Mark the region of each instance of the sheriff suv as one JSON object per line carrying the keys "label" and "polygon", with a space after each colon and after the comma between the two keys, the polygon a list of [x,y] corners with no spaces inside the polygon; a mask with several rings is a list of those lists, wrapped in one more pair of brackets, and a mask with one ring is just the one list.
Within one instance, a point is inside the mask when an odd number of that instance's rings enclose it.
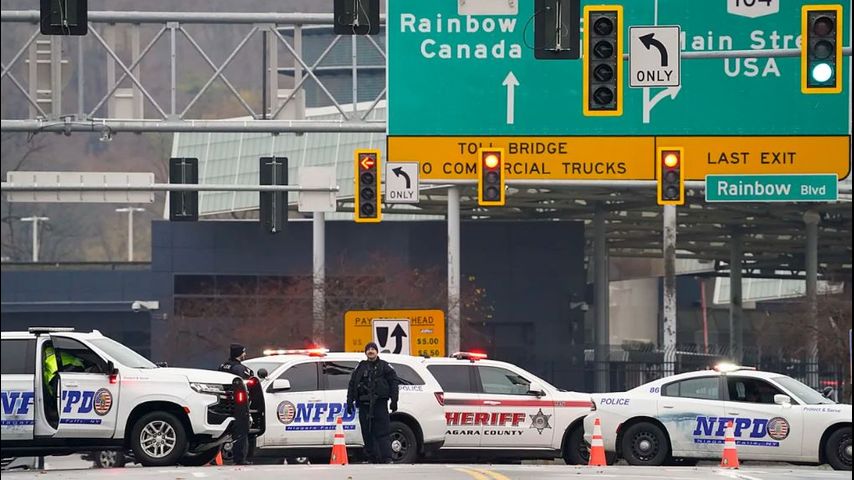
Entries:
{"label": "sheriff suv", "polygon": [[[351,448],[363,446],[363,441],[356,411],[349,415],[346,411],[346,396],[350,378],[358,363],[366,357],[360,353],[331,353],[324,349],[306,349],[302,350],[266,350],[263,357],[245,360],[243,364],[256,372],[265,393],[266,423],[265,433],[255,440],[254,457],[294,460],[301,458],[327,463],[333,442],[337,418],[342,417],[346,445]],[[380,357],[392,366],[400,379],[398,411],[391,414],[391,434],[393,458],[394,463],[410,463],[433,454],[442,446],[445,438],[442,389],[426,369],[424,358],[404,355],[384,354]]]}
{"label": "sheriff suv", "polygon": [[441,456],[463,456],[470,459],[491,458],[517,459],[528,458],[562,458],[569,464],[586,464],[589,457],[588,449],[583,440],[583,418],[590,412],[590,395],[561,390],[516,365],[488,359],[483,353],[459,352],[448,358],[437,357],[424,360],[427,369],[436,379],[444,390],[445,426],[446,434]]}
{"label": "sheriff suv", "polygon": [[131,450],[136,461],[146,466],[183,465],[200,465],[208,462],[216,455],[220,445],[228,440],[235,400],[235,376],[227,373],[193,369],[161,368],[130,349],[96,331],[76,332],[70,328],[32,328],[25,332],[2,332],[2,422],[0,426],[3,457],[64,454],[105,450]]}
{"label": "sheriff suv", "polygon": [[607,452],[616,452],[630,464],[654,466],[670,463],[694,464],[700,459],[720,459],[728,423],[732,422],[739,459],[748,460],[828,463],[836,470],[852,470],[852,406],[833,402],[799,381],[784,375],[728,364],[721,364],[713,369],[670,376],[654,381],[625,392],[592,395],[593,410],[585,421],[585,437],[590,438],[595,420],[600,420],[604,446]]}

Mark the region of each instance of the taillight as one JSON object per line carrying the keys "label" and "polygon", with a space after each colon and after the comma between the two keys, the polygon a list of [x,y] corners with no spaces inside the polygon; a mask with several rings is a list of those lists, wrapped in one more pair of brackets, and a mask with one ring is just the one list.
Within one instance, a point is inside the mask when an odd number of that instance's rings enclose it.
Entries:
{"label": "taillight", "polygon": [[257,381],[255,377],[250,377],[246,382],[247,387],[254,387],[257,382]]}
{"label": "taillight", "polygon": [[245,390],[239,389],[235,391],[235,403],[241,405],[245,404],[247,401],[247,395]]}
{"label": "taillight", "polygon": [[114,373],[109,375],[109,383],[112,384],[116,384],[118,380],[118,374]]}
{"label": "taillight", "polygon": [[442,392],[434,392],[435,397],[437,401],[441,406],[445,405],[444,393]]}

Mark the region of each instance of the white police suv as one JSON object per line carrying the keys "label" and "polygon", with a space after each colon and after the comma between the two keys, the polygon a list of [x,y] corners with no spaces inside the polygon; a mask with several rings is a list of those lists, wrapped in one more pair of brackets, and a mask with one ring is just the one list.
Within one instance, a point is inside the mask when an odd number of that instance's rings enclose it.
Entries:
{"label": "white police suv", "polygon": [[445,395],[445,444],[440,452],[442,456],[462,456],[470,459],[493,458],[519,459],[524,458],[563,458],[568,464],[586,464],[589,452],[583,441],[583,417],[590,412],[590,396],[586,393],[568,392],[557,388],[519,367],[508,363],[487,359],[483,353],[461,352],[446,358],[435,357],[424,360],[428,370],[440,384]]}
{"label": "white police suv", "polygon": [[[347,447],[361,447],[363,443],[357,412],[347,415],[345,403],[349,381],[354,368],[366,357],[360,353],[331,353],[324,349],[304,349],[300,350],[265,350],[265,356],[244,361],[244,365],[255,371],[265,392],[266,422],[265,432],[255,440],[253,455],[258,458],[294,459],[301,456],[327,463],[338,417],[342,417]],[[379,357],[392,365],[400,379],[398,411],[391,414],[391,430],[393,461],[397,463],[410,463],[434,453],[442,446],[445,438],[442,388],[426,370],[423,358],[403,355],[383,354]]]}
{"label": "white police suv", "polygon": [[615,452],[633,465],[660,465],[674,461],[678,463],[695,463],[696,459],[720,459],[727,423],[732,421],[739,459],[815,463],[828,463],[835,469],[852,470],[852,406],[835,403],[797,380],[783,375],[725,364],[714,369],[670,376],[621,393],[596,394],[592,395],[593,411],[585,418],[585,438],[590,440],[595,419],[600,419],[605,451]]}
{"label": "white police suv", "polygon": [[[238,377],[225,373],[192,369],[160,368],[132,350],[98,332],[76,332],[69,328],[32,328],[27,332],[2,332],[2,421],[0,427],[3,457],[62,454],[100,450],[132,450],[136,461],[148,466],[181,464],[194,465],[206,463],[215,456],[220,444],[228,440],[235,400],[232,381]],[[56,366],[56,375],[45,374],[45,360],[52,355]]]}

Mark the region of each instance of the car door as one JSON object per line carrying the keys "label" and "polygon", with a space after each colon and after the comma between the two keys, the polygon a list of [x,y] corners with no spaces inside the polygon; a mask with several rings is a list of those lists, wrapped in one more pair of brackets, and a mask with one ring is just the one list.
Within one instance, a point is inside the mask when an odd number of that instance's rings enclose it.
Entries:
{"label": "car door", "polygon": [[[318,363],[314,361],[303,361],[288,366],[267,387],[268,398],[265,403],[267,427],[265,434],[265,446],[319,446],[324,444],[324,432],[321,426],[320,417],[321,411],[325,411],[324,393],[319,389],[318,374]],[[274,389],[277,380],[288,380],[289,388],[281,390]]]}
{"label": "car door", "polygon": [[35,405],[34,407],[35,351],[35,339],[3,339],[0,351],[2,358],[2,374],[0,383],[0,400],[2,400],[2,420],[0,420],[0,433],[3,441],[16,440],[33,440],[33,434]]}
{"label": "car door", "polygon": [[83,343],[75,339],[52,335],[51,340],[54,346],[59,378],[58,398],[59,402],[58,408],[59,420],[54,438],[111,438],[115,433],[118,404],[120,400],[120,385],[108,370],[108,362]]}
{"label": "car door", "polygon": [[661,389],[661,396],[658,402],[658,418],[665,427],[671,441],[671,447],[674,452],[683,452],[687,455],[705,457],[719,457],[726,426],[722,393],[722,381],[719,374],[683,379],[663,385]]}
{"label": "car door", "polygon": [[518,372],[503,367],[479,365],[477,370],[483,408],[479,418],[482,429],[481,447],[494,448],[551,448],[554,432],[554,403],[552,399],[538,397],[529,393],[531,382]]}
{"label": "car door", "polygon": [[346,401],[348,385],[352,374],[359,362],[355,361],[345,361],[327,360],[320,363],[321,373],[321,386],[325,395],[325,401],[328,405],[327,423],[330,427],[325,431],[324,443],[329,445],[333,444],[335,429],[337,418],[341,416],[345,435],[345,444],[350,445],[363,445],[363,440],[356,410],[351,414],[346,413]]}
{"label": "car door", "polygon": [[802,453],[803,427],[803,406],[790,404],[779,405],[775,403],[773,396],[786,394],[769,382],[760,378],[729,374],[726,379],[727,387],[727,399],[725,403],[725,412],[728,417],[734,418],[735,436],[740,457],[760,459],[787,458],[799,457]]}
{"label": "car door", "polygon": [[430,365],[426,368],[437,380],[444,392],[446,431],[445,442],[443,448],[473,448],[480,447],[483,428],[481,424],[474,420],[482,420],[481,396],[476,385],[475,365],[467,364],[438,364]]}

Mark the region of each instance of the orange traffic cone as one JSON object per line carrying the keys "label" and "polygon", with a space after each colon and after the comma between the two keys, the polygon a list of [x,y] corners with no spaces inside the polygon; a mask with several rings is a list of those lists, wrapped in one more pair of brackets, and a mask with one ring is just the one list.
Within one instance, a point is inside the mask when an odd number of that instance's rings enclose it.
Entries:
{"label": "orange traffic cone", "polygon": [[342,417],[337,417],[333,446],[330,460],[330,464],[348,465],[348,458],[346,449],[345,436],[343,426]]}
{"label": "orange traffic cone", "polygon": [[215,465],[220,466],[224,465],[223,464],[223,460],[222,453],[221,449],[218,451],[214,461]]}
{"label": "orange traffic cone", "polygon": [[588,466],[605,466],[607,465],[601,429],[600,419],[596,418],[594,421],[594,427],[591,441],[590,456]]}
{"label": "orange traffic cone", "polygon": [[738,461],[736,442],[734,436],[734,431],[733,422],[729,421],[726,428],[723,454],[720,467],[724,468],[739,469],[739,459]]}

